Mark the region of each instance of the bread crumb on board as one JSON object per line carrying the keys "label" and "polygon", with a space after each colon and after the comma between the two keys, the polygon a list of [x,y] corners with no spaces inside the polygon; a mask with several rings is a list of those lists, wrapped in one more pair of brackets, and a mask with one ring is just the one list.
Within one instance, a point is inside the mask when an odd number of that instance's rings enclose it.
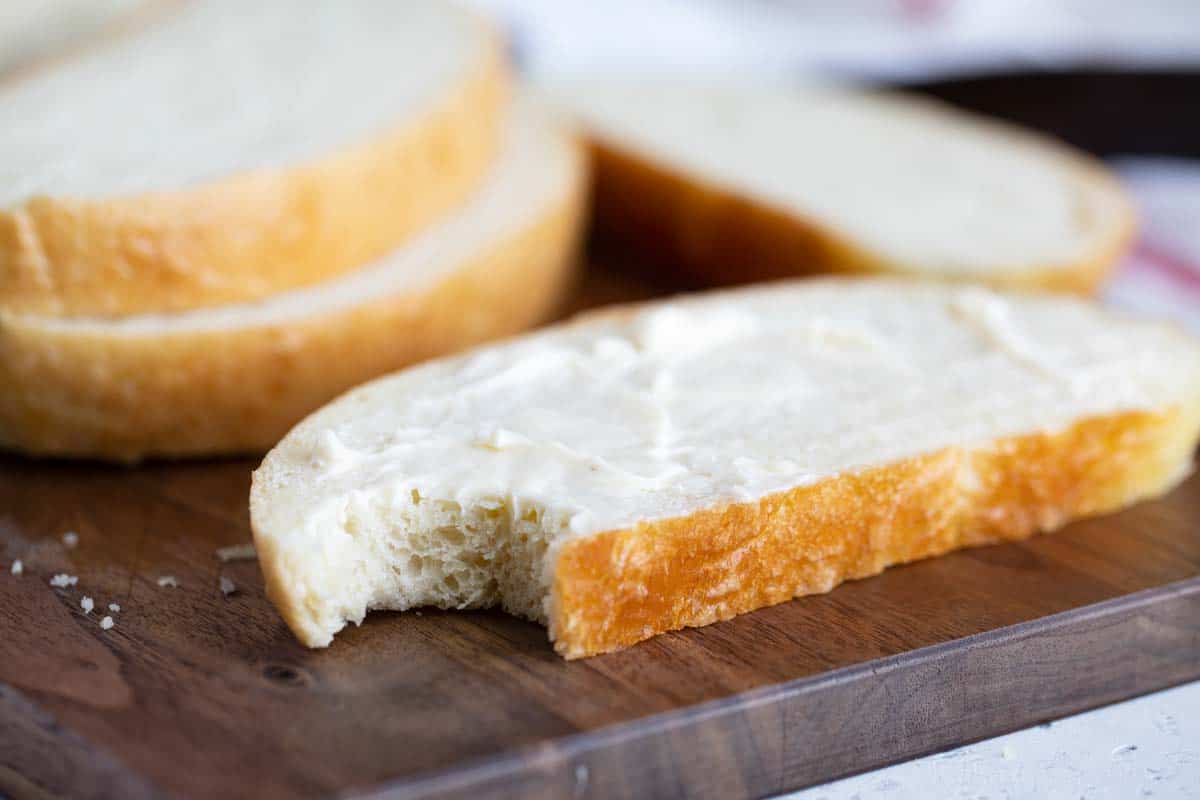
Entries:
{"label": "bread crumb on board", "polygon": [[67,549],[73,549],[78,545],[79,539],[79,534],[71,530],[63,533],[61,538],[64,545]]}
{"label": "bread crumb on board", "polygon": [[115,612],[120,612],[121,608],[120,604],[114,603],[110,603],[108,607],[110,611]]}
{"label": "bread crumb on board", "polygon": [[15,559],[12,563],[10,571],[12,575],[19,576],[23,574],[23,562],[19,559]]}
{"label": "bread crumb on board", "polygon": [[241,544],[223,547],[217,549],[216,554],[219,560],[224,563],[245,560],[255,560],[257,556],[254,544],[251,542]]}
{"label": "bread crumb on board", "polygon": [[57,588],[64,588],[78,584],[78,577],[62,573],[57,573],[49,581],[50,585]]}
{"label": "bread crumb on board", "polygon": [[100,621],[99,626],[104,630],[108,630],[112,628],[115,624],[111,616],[105,615]]}
{"label": "bread crumb on board", "polygon": [[83,610],[85,615],[90,614],[95,607],[93,598],[89,596],[83,596],[80,601],[80,605]]}
{"label": "bread crumb on board", "polygon": [[171,575],[166,575],[158,577],[157,581],[157,586],[164,588],[177,588],[179,584],[176,578]]}
{"label": "bread crumb on board", "polygon": [[229,578],[222,575],[219,579],[219,587],[223,596],[228,596],[234,594],[237,590],[235,583]]}

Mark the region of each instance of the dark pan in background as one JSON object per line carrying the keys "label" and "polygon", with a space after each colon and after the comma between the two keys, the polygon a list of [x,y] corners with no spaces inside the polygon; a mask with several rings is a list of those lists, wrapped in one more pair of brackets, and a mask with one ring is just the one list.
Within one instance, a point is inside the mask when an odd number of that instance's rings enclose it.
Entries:
{"label": "dark pan in background", "polygon": [[1092,69],[1067,71],[1008,73],[903,84],[903,89],[925,93],[961,107],[1005,119],[1046,132],[1100,156],[1131,155],[1153,155],[1200,158],[1200,71],[1125,71]]}

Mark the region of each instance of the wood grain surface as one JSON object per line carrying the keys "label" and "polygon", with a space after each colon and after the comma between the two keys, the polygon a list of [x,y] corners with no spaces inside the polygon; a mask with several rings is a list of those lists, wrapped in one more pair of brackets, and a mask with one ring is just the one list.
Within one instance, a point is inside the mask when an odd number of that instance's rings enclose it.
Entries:
{"label": "wood grain surface", "polygon": [[[543,628],[493,612],[376,613],[321,652],[299,647],[267,601],[255,562],[220,563],[215,549],[248,541],[247,496],[252,460],[153,465],[132,469],[0,457],[0,793],[18,797],[307,797],[337,794],[379,797],[758,797],[856,772],[1200,677],[1200,478],[1162,500],[1021,543],[972,550],[887,571],[884,575],[700,629],[664,635],[620,653],[569,663],[552,653]],[[648,295],[652,290],[608,274],[592,277],[580,305]],[[98,626],[113,601],[121,606],[111,631]],[[50,587],[56,573],[79,576],[74,587]],[[222,595],[220,577],[234,581],[236,593]],[[73,549],[60,536],[69,529],[80,537]],[[85,615],[79,601],[93,597],[97,610]],[[18,557],[25,574],[8,573]]]}

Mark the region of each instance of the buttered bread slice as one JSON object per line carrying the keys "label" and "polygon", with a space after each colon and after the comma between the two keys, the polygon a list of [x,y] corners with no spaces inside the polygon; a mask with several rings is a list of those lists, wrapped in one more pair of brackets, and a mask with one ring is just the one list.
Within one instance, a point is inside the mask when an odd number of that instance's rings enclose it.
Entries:
{"label": "buttered bread slice", "polygon": [[499,35],[475,15],[441,0],[310,0],[301,5],[285,0],[208,0],[158,4],[134,26],[21,70],[0,85],[0,308],[49,315],[114,315],[181,310],[250,300],[328,279],[382,256],[465,200],[486,174],[494,157],[508,100],[508,72]]}
{"label": "buttered bread slice", "polygon": [[1172,328],[1121,318],[1083,301],[909,281],[832,279],[721,292],[597,313],[520,339],[419,366],[360,387],[303,421],[267,457],[254,476],[250,505],[256,545],[270,595],[301,642],[324,647],[341,627],[373,609],[500,607],[546,625],[557,650],[569,659],[619,649],[664,631],[709,623],[879,572],[887,566],[968,546],[1021,538],[1168,491],[1189,471],[1200,422],[1200,345]]}
{"label": "buttered bread slice", "polygon": [[580,121],[595,146],[595,233],[606,247],[652,263],[702,285],[736,283],[814,273],[879,273],[990,284],[1091,292],[1104,277],[1131,239],[1134,214],[1115,178],[1098,161],[1049,138],[913,96],[821,86],[759,88],[647,82],[639,83],[574,83],[547,92]]}
{"label": "buttered bread slice", "polygon": [[132,461],[151,456],[182,456],[265,451],[304,416],[347,389],[373,377],[498,336],[512,334],[555,315],[573,278],[586,183],[586,165],[581,146],[531,104],[518,102],[507,125],[500,157],[476,194],[462,208],[380,260],[338,278],[257,301],[179,313],[131,315],[120,319],[47,317],[0,310],[0,446],[29,453]]}

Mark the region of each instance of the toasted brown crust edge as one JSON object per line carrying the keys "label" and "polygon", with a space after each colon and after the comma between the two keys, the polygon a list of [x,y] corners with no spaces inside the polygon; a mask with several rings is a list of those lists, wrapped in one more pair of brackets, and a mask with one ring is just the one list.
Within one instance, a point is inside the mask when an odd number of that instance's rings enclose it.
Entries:
{"label": "toasted brown crust edge", "polygon": [[1111,511],[1167,491],[1188,473],[1200,425],[1200,404],[1161,411],[1121,413],[1084,420],[1059,433],[1044,433],[1004,439],[975,449],[953,448],[817,483],[750,503],[733,504],[681,518],[652,522],[566,543],[557,555],[551,598],[550,635],[559,654],[572,659],[618,650],[663,632],[708,624],[800,596],[828,591],[843,581],[875,575],[887,567],[965,547],[1026,538],[1034,533],[1054,530],[1070,520]]}
{"label": "toasted brown crust edge", "polygon": [[496,155],[510,93],[510,77],[499,36],[482,21],[478,21],[488,46],[463,83],[416,122],[317,161],[280,171],[258,171],[190,189],[92,201],[41,195],[15,208],[0,210],[0,308],[44,315],[109,315],[178,311],[261,298],[282,290],[313,284],[353,269],[382,256],[462,202],[479,183]]}
{"label": "toasted brown crust edge", "polygon": [[37,455],[84,457],[127,462],[158,456],[174,457],[266,451],[301,418],[357,383],[423,360],[525,329],[556,315],[574,280],[585,201],[585,161],[581,148],[572,144],[570,190],[523,229],[481,251],[442,280],[426,288],[379,299],[354,308],[277,325],[144,336],[48,329],[0,314],[0,446]]}
{"label": "toasted brown crust edge", "polygon": [[[825,226],[714,185],[705,184],[598,137],[590,141],[593,164],[593,218],[591,234],[593,248],[605,258],[629,261],[631,268],[649,270],[658,281],[694,287],[723,286],[817,274],[894,275],[962,282],[969,277],[908,268],[870,252]],[[1076,262],[999,270],[972,279],[998,288],[1047,290],[1088,295],[1095,293],[1132,242],[1135,232],[1135,214],[1114,178],[1088,160],[1078,159],[1090,185],[1120,200],[1121,211],[1090,252]]]}

